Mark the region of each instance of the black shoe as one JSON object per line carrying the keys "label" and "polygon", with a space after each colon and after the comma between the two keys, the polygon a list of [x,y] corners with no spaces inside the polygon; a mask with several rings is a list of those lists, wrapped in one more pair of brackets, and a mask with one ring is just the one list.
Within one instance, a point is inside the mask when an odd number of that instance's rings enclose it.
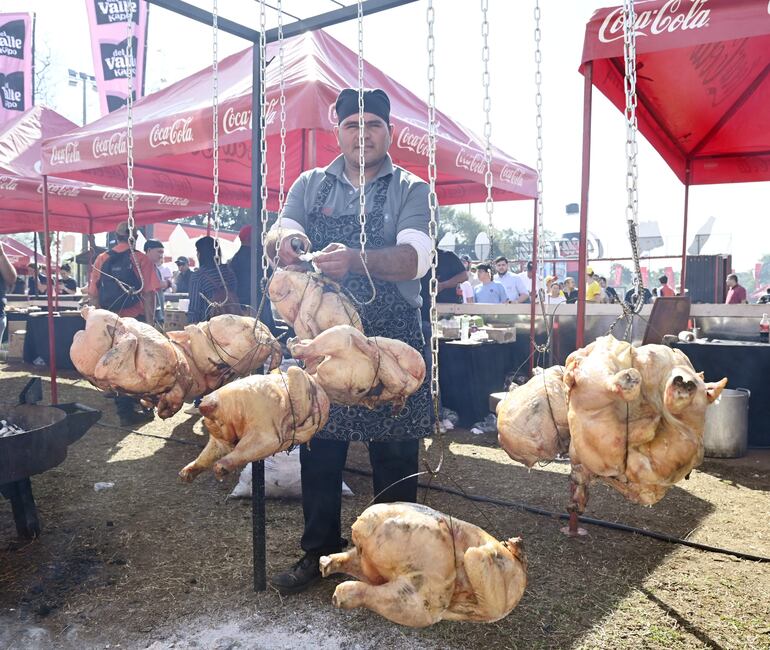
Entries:
{"label": "black shoe", "polygon": [[285,595],[298,593],[306,589],[320,580],[321,576],[319,565],[319,561],[320,555],[316,554],[307,553],[287,571],[274,575],[269,582],[281,593]]}
{"label": "black shoe", "polygon": [[155,418],[153,413],[149,418],[147,414],[132,411],[134,412],[119,415],[121,427],[130,427],[138,425],[145,424]]}

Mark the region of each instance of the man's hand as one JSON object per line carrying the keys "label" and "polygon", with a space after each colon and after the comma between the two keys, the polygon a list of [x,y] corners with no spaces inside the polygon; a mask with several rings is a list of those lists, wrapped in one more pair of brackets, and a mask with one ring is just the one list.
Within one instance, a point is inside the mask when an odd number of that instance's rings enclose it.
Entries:
{"label": "man's hand", "polygon": [[[306,253],[309,253],[312,247],[306,234],[297,230],[288,230],[282,227],[281,232],[281,240],[278,244],[278,261],[281,266],[289,266],[300,262],[299,256],[302,255],[291,247],[292,240],[296,238],[300,240]],[[274,262],[275,254],[275,241],[278,237],[278,230],[271,230],[265,243],[271,266]]]}
{"label": "man's hand", "polygon": [[360,255],[359,251],[350,248],[340,243],[332,243],[323,249],[313,260],[314,264],[320,272],[336,280],[341,280],[349,273],[360,267]]}

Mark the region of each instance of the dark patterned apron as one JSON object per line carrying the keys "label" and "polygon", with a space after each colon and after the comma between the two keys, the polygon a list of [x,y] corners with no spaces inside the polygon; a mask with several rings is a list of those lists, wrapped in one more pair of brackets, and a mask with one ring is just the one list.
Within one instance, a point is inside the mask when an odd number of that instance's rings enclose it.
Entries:
{"label": "dark patterned apron", "polygon": [[[367,408],[332,405],[328,425],[316,435],[320,438],[344,441],[393,441],[415,439],[431,435],[431,399],[429,382],[427,378],[419,390],[409,397],[401,413],[394,415],[390,404],[372,410]],[[419,309],[409,304],[395,283],[373,279],[377,296],[370,305],[356,305],[367,336],[377,336],[400,340],[410,345],[422,354],[424,344]],[[326,215],[323,210],[335,181],[327,177],[321,184],[307,220],[307,233],[314,250],[318,251],[331,243],[341,243],[351,248],[360,249],[360,228],[358,214]],[[385,247],[384,230],[384,206],[392,175],[376,179],[371,209],[366,215],[367,246],[376,249]],[[362,304],[371,298],[371,288],[365,275],[349,274],[342,282],[343,287]]]}

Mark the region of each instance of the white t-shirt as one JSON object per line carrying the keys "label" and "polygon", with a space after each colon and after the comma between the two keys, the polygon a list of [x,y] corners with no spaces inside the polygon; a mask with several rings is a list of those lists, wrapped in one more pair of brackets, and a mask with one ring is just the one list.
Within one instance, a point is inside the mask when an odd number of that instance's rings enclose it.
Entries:
{"label": "white t-shirt", "polygon": [[163,284],[162,289],[164,291],[171,291],[171,283],[173,276],[173,272],[169,268],[162,264],[158,268],[160,272],[161,279]]}
{"label": "white t-shirt", "polygon": [[512,302],[516,302],[521,294],[529,295],[529,290],[526,284],[522,281],[521,277],[508,271],[503,275],[497,274],[494,280],[504,286],[508,299]]}
{"label": "white t-shirt", "polygon": [[554,305],[559,304],[566,302],[566,298],[561,295],[555,297],[550,295],[546,295],[546,304],[550,304]]}
{"label": "white t-shirt", "polygon": [[462,293],[463,303],[466,304],[468,303],[468,299],[474,299],[474,291],[473,287],[470,282],[466,280],[459,285],[461,289]]}

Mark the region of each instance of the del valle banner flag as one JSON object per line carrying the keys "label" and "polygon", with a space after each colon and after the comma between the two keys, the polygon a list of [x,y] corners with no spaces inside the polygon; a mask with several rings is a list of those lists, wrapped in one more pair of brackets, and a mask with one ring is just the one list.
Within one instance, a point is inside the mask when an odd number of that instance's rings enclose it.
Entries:
{"label": "del valle banner flag", "polygon": [[31,14],[0,14],[0,124],[16,117],[33,106],[33,22]]}
{"label": "del valle banner flag", "polygon": [[[142,97],[144,87],[144,66],[148,3],[137,0],[85,0],[88,13],[97,87],[99,92],[102,115],[115,111],[127,103],[129,65],[133,66],[133,79],[134,97]],[[132,39],[133,61],[128,61],[128,19],[133,16],[133,35]]]}

